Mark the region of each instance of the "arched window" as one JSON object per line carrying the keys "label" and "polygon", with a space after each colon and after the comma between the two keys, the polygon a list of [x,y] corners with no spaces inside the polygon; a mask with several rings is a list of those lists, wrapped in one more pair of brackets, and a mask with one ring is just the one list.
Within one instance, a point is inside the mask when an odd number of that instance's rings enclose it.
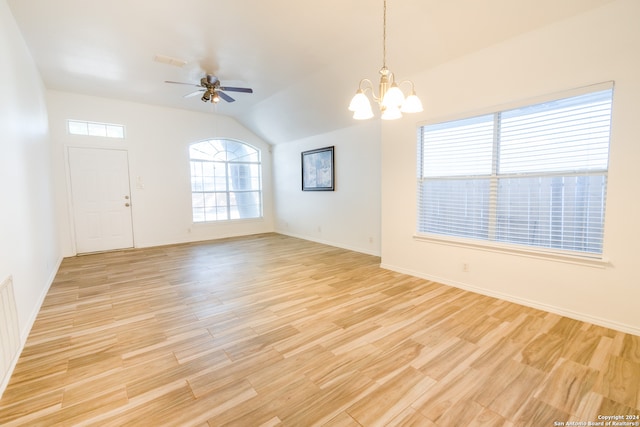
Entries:
{"label": "arched window", "polygon": [[225,139],[212,139],[191,144],[189,148],[191,172],[193,222],[205,222],[225,220],[262,217],[262,195],[260,151],[250,145],[237,141]]}

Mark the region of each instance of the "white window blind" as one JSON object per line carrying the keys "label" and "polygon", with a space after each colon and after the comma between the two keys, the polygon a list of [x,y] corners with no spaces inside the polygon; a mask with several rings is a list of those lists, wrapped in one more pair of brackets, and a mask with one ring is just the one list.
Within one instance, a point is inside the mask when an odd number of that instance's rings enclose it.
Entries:
{"label": "white window blind", "polygon": [[461,237],[588,254],[602,254],[612,99],[612,88],[584,94],[481,116],[420,127],[418,141],[418,233]]}

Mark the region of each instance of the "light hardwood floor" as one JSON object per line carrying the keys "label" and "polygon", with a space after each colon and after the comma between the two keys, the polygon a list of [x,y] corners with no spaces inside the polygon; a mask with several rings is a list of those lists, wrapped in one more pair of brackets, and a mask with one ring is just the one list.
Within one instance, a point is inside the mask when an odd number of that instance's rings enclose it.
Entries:
{"label": "light hardwood floor", "polygon": [[201,426],[304,426],[319,425],[342,426],[407,425],[416,426],[554,426],[556,422],[597,422],[599,415],[640,416],[640,337],[551,314],[379,268],[379,258],[276,234],[268,234],[216,241],[91,255],[65,259],[47,296],[8,387],[0,403],[0,425]]}

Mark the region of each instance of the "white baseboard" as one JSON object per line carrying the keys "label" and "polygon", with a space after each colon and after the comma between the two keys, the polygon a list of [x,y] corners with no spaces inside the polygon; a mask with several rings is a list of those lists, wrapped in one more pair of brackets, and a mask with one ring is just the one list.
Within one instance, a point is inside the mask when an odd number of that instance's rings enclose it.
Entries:
{"label": "white baseboard", "polygon": [[381,255],[380,252],[373,249],[367,248],[358,247],[345,244],[338,242],[321,239],[316,238],[312,236],[298,234],[276,229],[274,232],[280,234],[292,237],[315,242],[329,246],[337,247],[343,249],[379,257]]}
{"label": "white baseboard", "polygon": [[386,269],[397,272],[410,275],[479,294],[504,300],[528,307],[537,309],[581,321],[640,336],[640,328],[622,323],[599,317],[540,302],[532,300],[521,298],[515,296],[478,287],[464,283],[422,273],[398,267],[393,265],[381,263],[380,267]]}
{"label": "white baseboard", "polygon": [[20,332],[20,345],[8,370],[8,372],[2,384],[0,384],[0,398],[1,398],[10,381],[10,379],[22,352],[26,344],[27,339],[48,292],[62,263],[63,257],[61,256],[56,262],[52,272],[47,280],[46,285],[41,293],[27,322]]}

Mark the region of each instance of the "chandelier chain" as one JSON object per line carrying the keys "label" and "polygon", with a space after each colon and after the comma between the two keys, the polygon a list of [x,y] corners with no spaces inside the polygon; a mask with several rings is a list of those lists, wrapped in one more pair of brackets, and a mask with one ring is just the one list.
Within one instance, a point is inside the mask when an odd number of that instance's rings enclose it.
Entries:
{"label": "chandelier chain", "polygon": [[386,68],[386,22],[387,8],[387,4],[386,0],[384,0],[383,3],[383,68]]}

